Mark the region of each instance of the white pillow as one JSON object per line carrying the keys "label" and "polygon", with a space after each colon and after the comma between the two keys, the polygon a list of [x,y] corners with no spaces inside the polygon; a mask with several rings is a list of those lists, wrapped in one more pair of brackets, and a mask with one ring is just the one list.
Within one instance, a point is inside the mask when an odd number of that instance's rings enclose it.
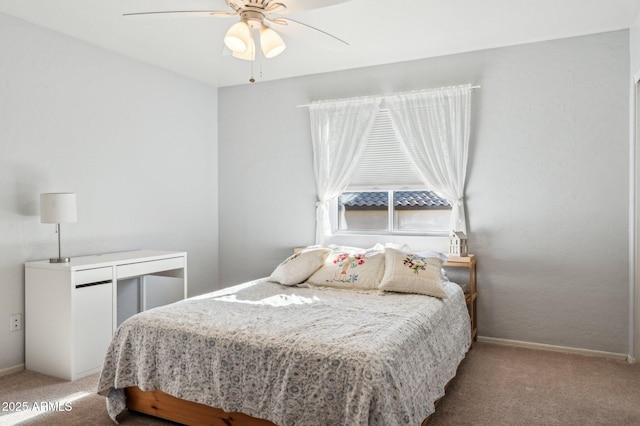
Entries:
{"label": "white pillow", "polygon": [[407,253],[391,248],[385,248],[385,271],[379,289],[386,291],[397,292],[423,294],[440,298],[447,298],[447,294],[443,287],[441,271],[443,263],[442,258],[437,256],[429,257],[424,257],[414,253]]}
{"label": "white pillow", "polygon": [[324,264],[307,280],[307,284],[315,286],[320,286],[346,289],[367,290],[373,290],[377,288],[384,272],[384,251],[378,250],[361,250],[356,251],[348,250],[333,250],[324,262]]}
{"label": "white pillow", "polygon": [[276,282],[285,285],[295,285],[303,282],[316,271],[319,267],[323,265],[325,259],[331,251],[329,248],[314,247],[301,250],[289,257],[279,264],[270,276],[269,281]]}
{"label": "white pillow", "polygon": [[407,252],[411,251],[410,247],[406,244],[390,243],[389,242],[382,244],[383,243],[378,243],[372,248],[374,249],[378,249],[383,250],[386,248],[391,248],[396,249],[400,251]]}
{"label": "white pillow", "polygon": [[[442,260],[443,264],[447,262],[448,258],[449,257],[445,254],[441,252],[430,250],[426,250],[422,251],[413,251],[413,253],[425,258],[433,257],[438,258]],[[404,251],[406,252],[410,252],[410,250],[408,251]]]}

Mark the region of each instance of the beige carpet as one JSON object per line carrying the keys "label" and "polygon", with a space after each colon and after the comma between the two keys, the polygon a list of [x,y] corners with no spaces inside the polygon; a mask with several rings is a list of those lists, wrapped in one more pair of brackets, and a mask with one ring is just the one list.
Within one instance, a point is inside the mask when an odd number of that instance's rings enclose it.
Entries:
{"label": "beige carpet", "polygon": [[480,343],[476,343],[460,367],[457,375],[428,426],[455,425],[590,425],[640,426],[640,364],[630,364],[609,359]]}
{"label": "beige carpet", "polygon": [[[592,357],[502,346],[477,342],[460,367],[457,377],[453,380],[445,397],[428,426],[471,425],[510,425],[640,425],[640,364],[630,365],[624,362]],[[0,403],[27,402],[27,411],[0,411],[0,425],[113,425],[106,413],[104,399],[94,393],[97,380],[97,374],[72,383],[27,371],[0,377]],[[171,425],[171,423],[134,413],[128,413],[120,418],[122,425]],[[70,411],[49,411],[57,405],[58,409]]]}

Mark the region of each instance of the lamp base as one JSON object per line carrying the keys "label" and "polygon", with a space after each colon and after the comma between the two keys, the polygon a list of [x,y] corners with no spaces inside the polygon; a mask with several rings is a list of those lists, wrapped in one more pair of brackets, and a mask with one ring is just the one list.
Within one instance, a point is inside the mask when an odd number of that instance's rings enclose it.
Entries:
{"label": "lamp base", "polygon": [[65,257],[63,258],[53,258],[49,259],[50,263],[69,263],[71,259],[69,257]]}

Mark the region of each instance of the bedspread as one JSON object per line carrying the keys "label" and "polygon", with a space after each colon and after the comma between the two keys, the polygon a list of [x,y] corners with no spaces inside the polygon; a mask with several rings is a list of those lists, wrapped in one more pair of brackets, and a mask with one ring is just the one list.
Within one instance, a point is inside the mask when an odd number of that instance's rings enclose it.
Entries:
{"label": "bedspread", "polygon": [[126,320],[116,331],[106,356],[97,391],[106,396],[108,411],[113,420],[125,409],[123,388],[137,385],[143,390],[160,390],[176,397],[269,420],[281,426],[328,425],[419,425],[434,409],[433,401],[444,395],[444,386],[453,377],[471,342],[469,320],[463,293],[456,284],[444,283],[449,298],[443,300],[427,296],[314,288],[285,287],[262,279],[147,311]]}

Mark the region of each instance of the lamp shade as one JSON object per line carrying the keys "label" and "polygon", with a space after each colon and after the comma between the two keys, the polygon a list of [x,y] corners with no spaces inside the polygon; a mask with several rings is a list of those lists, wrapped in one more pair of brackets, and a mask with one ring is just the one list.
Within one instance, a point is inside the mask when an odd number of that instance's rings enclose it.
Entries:
{"label": "lamp shade", "polygon": [[224,38],[224,42],[227,47],[232,51],[238,53],[246,51],[249,46],[251,37],[251,31],[248,25],[245,21],[239,21],[230,27],[226,34]]}
{"label": "lamp shade", "polygon": [[44,193],[40,195],[40,204],[41,210],[40,215],[41,219],[41,223],[70,223],[77,222],[76,193]]}
{"label": "lamp shade", "polygon": [[250,61],[254,61],[255,59],[255,43],[253,38],[251,38],[249,42],[249,47],[243,52],[232,52],[232,56],[236,57],[237,58]]}
{"label": "lamp shade", "polygon": [[260,43],[263,53],[266,58],[272,58],[280,54],[285,50],[286,46],[284,42],[277,32],[267,26],[263,26],[260,31]]}

